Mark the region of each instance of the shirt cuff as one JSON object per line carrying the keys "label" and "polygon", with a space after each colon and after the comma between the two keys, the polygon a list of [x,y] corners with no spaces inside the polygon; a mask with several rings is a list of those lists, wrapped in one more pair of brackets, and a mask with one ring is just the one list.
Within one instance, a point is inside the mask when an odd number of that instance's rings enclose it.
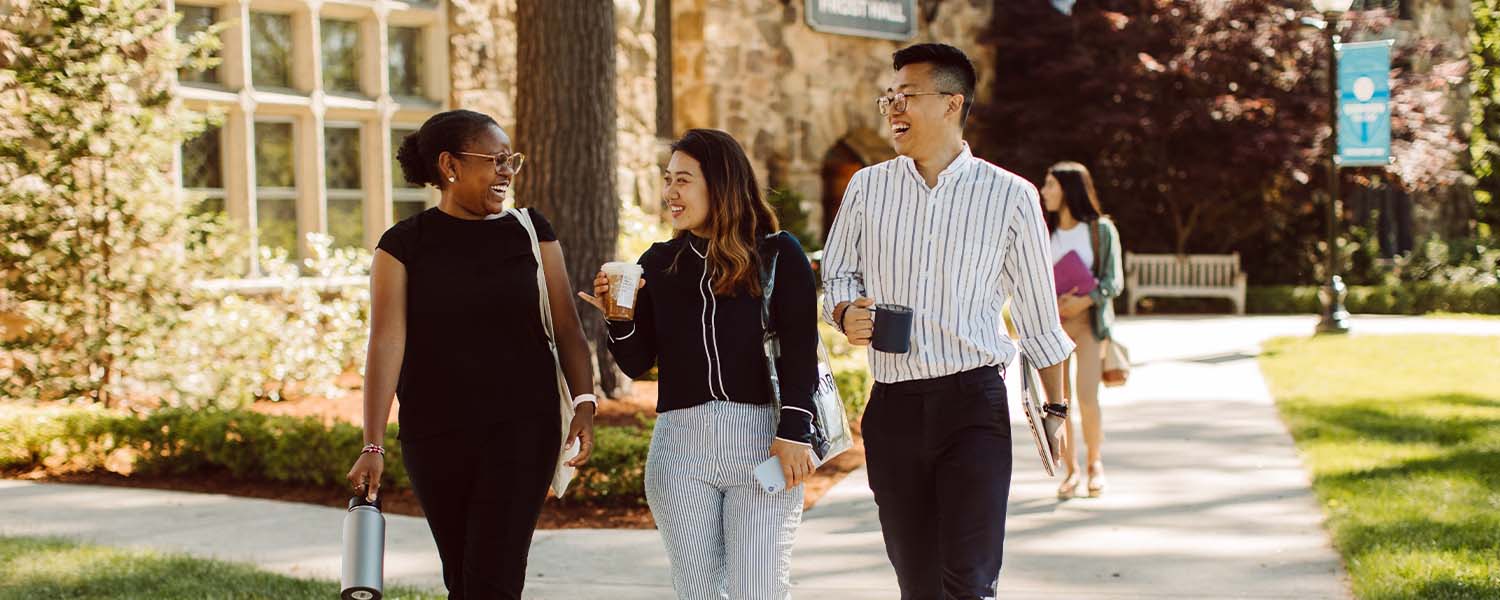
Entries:
{"label": "shirt cuff", "polygon": [[776,437],[788,441],[810,446],[813,439],[813,414],[807,410],[789,406],[782,406]]}
{"label": "shirt cuff", "polygon": [[624,340],[634,335],[636,329],[636,325],[634,321],[606,321],[610,340],[616,342]]}
{"label": "shirt cuff", "polygon": [[796,440],[789,439],[778,436],[775,439],[781,440],[786,442],[804,446],[810,449],[813,447],[810,443]]}
{"label": "shirt cuff", "polygon": [[799,407],[791,406],[783,406],[780,410],[791,410],[798,411],[808,416],[808,418],[812,418],[814,416],[812,412],[808,410]]}
{"label": "shirt cuff", "polygon": [[1059,324],[1043,334],[1023,338],[1019,341],[1021,349],[1030,360],[1034,367],[1039,369],[1052,366],[1060,363],[1073,353],[1076,345]]}

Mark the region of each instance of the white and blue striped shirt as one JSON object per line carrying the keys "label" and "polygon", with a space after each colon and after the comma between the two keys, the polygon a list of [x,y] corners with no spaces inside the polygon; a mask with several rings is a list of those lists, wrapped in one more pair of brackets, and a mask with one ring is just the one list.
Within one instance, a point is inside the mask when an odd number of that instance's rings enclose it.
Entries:
{"label": "white and blue striped shirt", "polygon": [[887,383],[936,378],[982,367],[1007,365],[1017,351],[1004,329],[1001,313],[1007,297],[1013,298],[1011,317],[1021,337],[1020,347],[1038,368],[1062,362],[1075,347],[1060,325],[1048,237],[1036,187],[1024,179],[974,156],[965,142],[962,152],[940,175],[935,188],[926,186],[913,160],[904,156],[862,169],[851,179],[826,245],[822,267],[825,290],[823,317],[831,323],[833,309],[840,303],[868,296],[880,304],[899,304],[913,308],[913,330],[910,351],[904,355],[870,351],[872,371],[877,382]]}

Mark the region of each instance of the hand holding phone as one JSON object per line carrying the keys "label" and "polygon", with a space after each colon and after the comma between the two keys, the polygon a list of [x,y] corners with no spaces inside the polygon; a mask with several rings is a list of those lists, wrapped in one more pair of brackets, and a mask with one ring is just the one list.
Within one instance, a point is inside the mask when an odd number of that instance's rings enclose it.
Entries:
{"label": "hand holding phone", "polygon": [[774,494],[786,489],[786,482],[781,463],[778,456],[773,456],[758,465],[754,470],[755,478],[765,492],[769,494]]}

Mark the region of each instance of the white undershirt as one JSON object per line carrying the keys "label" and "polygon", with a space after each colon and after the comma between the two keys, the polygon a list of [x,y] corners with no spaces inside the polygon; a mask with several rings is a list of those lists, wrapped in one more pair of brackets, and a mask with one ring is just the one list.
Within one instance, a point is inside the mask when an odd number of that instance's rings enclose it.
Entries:
{"label": "white undershirt", "polygon": [[1086,267],[1093,268],[1093,259],[1092,242],[1087,223],[1080,222],[1070,229],[1058,229],[1051,234],[1050,245],[1054,264],[1061,260],[1064,255],[1071,251],[1077,253]]}

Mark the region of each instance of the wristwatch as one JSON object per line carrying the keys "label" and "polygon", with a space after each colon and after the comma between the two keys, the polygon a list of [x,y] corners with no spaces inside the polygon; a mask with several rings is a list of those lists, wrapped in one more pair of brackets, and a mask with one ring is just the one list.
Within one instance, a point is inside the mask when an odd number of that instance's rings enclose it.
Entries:
{"label": "wristwatch", "polygon": [[1049,415],[1065,419],[1068,417],[1069,405],[1064,403],[1048,403],[1043,405],[1043,412]]}

